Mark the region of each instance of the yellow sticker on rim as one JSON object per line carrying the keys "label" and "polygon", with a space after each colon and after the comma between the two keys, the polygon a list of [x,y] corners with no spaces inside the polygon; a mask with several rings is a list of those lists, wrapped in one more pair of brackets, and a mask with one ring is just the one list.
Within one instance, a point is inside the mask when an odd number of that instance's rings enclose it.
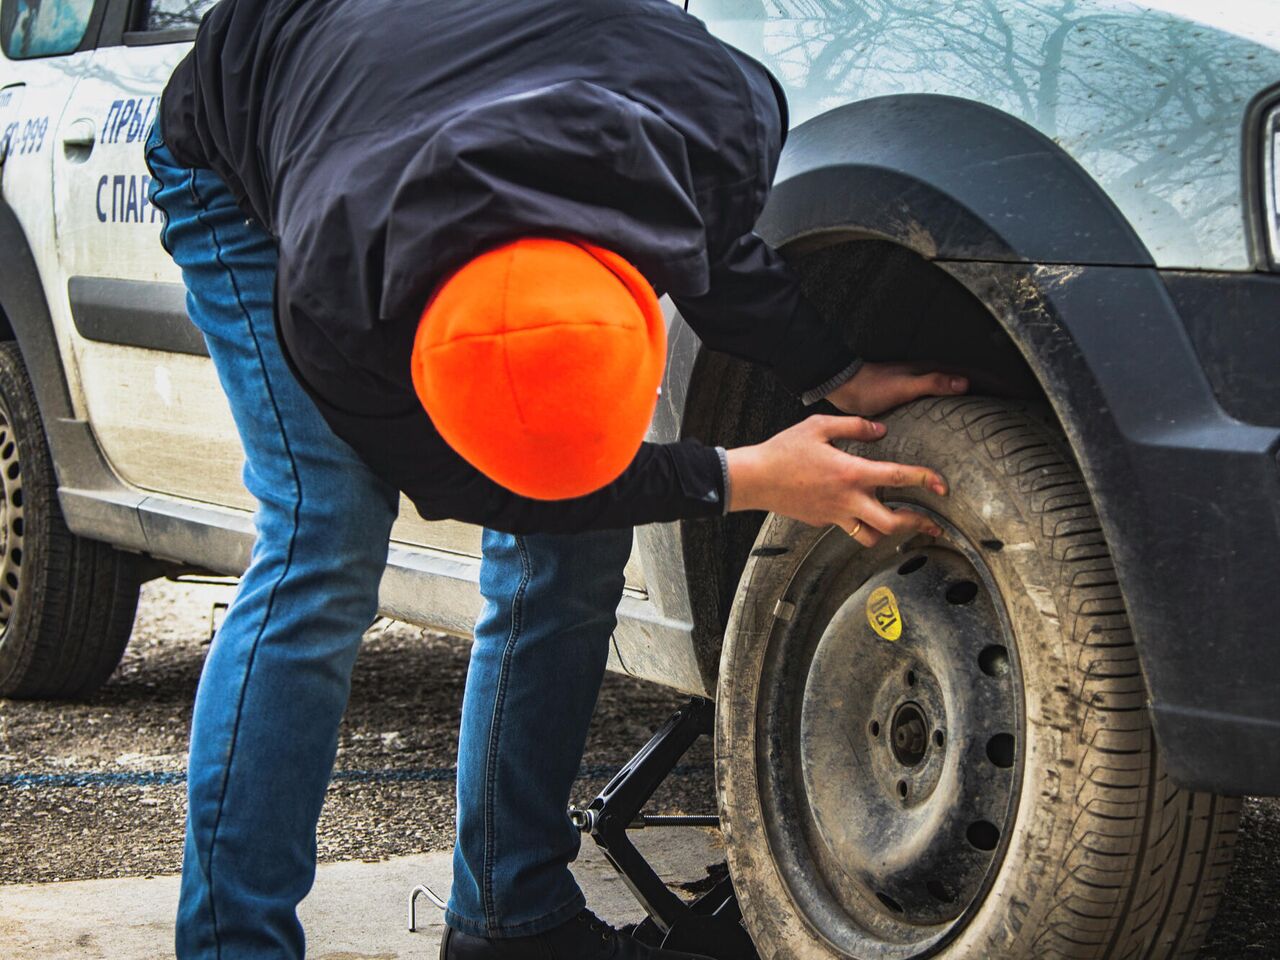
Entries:
{"label": "yellow sticker on rim", "polygon": [[901,636],[903,624],[902,616],[895,596],[891,589],[882,585],[871,592],[866,602],[866,611],[868,622],[875,633],[887,641],[897,641]]}

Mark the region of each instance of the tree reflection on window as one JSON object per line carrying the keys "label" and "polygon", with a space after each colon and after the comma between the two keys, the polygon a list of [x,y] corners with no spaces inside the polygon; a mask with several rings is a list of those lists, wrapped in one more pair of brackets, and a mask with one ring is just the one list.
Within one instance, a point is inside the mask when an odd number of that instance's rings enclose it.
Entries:
{"label": "tree reflection on window", "polygon": [[148,10],[145,27],[147,31],[161,31],[191,29],[197,28],[201,19],[216,0],[152,0]]}
{"label": "tree reflection on window", "polygon": [[11,59],[18,59],[71,53],[78,48],[85,34],[94,0],[12,0],[5,3],[0,18],[0,33],[4,39],[4,50]]}

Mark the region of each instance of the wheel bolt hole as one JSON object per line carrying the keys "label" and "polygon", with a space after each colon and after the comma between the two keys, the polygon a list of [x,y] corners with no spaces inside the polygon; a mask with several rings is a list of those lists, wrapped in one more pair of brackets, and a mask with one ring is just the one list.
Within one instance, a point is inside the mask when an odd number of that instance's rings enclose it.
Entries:
{"label": "wheel bolt hole", "polygon": [[936,880],[931,880],[926,883],[926,888],[931,896],[936,900],[942,903],[950,903],[954,902],[955,896],[949,889],[940,882]]}
{"label": "wheel bolt hole", "polygon": [[998,844],[1000,836],[999,829],[989,821],[979,820],[970,824],[966,832],[966,837],[971,846],[982,851],[993,851]]}
{"label": "wheel bolt hole", "polygon": [[897,791],[901,799],[906,800],[909,793],[908,785],[904,779],[897,782]]}
{"label": "wheel bolt hole", "polygon": [[933,742],[936,747],[941,748],[945,745],[945,736],[942,730],[935,730],[932,736]]}
{"label": "wheel bolt hole", "polygon": [[903,914],[905,909],[893,898],[882,892],[877,892],[876,896],[883,905],[892,912],[898,914]]}
{"label": "wheel bolt hole", "polygon": [[981,671],[991,677],[1002,677],[1008,675],[1010,667],[1008,649],[1002,645],[989,645],[980,652],[978,660]]}
{"label": "wheel bolt hole", "polygon": [[1012,767],[1015,759],[1015,739],[1011,734],[1001,733],[994,736],[988,741],[986,749],[988,759],[996,766],[1002,768]]}
{"label": "wheel bolt hole", "polygon": [[905,682],[908,687],[912,687],[916,685],[917,681],[917,676],[913,670],[908,670],[905,675]]}
{"label": "wheel bolt hole", "polygon": [[953,605],[966,605],[974,600],[978,592],[978,586],[974,581],[964,580],[951,584],[946,590],[945,595],[947,602]]}
{"label": "wheel bolt hole", "polygon": [[927,562],[927,557],[923,555],[917,555],[907,560],[899,566],[897,571],[899,575],[905,576],[915,572],[922,568]]}
{"label": "wheel bolt hole", "polygon": [[20,465],[16,462],[11,462],[6,471],[7,477],[11,480],[16,480],[20,474]]}
{"label": "wheel bolt hole", "polygon": [[881,727],[879,722],[875,720],[872,720],[869,725],[869,730],[872,737],[879,737]]}

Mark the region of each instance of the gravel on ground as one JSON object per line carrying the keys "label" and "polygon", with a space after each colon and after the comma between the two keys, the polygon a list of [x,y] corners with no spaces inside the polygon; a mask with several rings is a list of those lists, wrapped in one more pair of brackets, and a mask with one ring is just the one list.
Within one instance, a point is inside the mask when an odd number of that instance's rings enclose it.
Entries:
{"label": "gravel on ground", "polygon": [[[177,872],[182,856],[186,752],[191,706],[209,639],[213,606],[230,600],[232,587],[156,581],[145,586],[134,633],[121,666],[101,691],[83,704],[0,701],[0,883],[42,882]],[[353,676],[351,699],[341,730],[335,773],[317,831],[320,861],[371,860],[447,848],[452,845],[456,746],[469,643],[398,622],[380,621],[367,633]],[[675,692],[611,673],[605,678],[574,800],[585,805],[685,698]],[[703,739],[654,798],[654,812],[715,813],[710,747]]]}
{"label": "gravel on ground", "polygon": [[[0,701],[0,884],[170,874],[180,869],[185,805],[185,764],[191,705],[208,643],[214,607],[231,599],[231,585],[158,581],[145,586],[132,641],[119,670],[98,694],[79,704]],[[469,643],[397,622],[379,621],[368,633],[356,666],[350,703],[342,726],[335,774],[317,832],[320,861],[375,860],[451,847],[453,837],[454,761]],[[1235,870],[1217,921],[1199,960],[1248,960],[1280,957],[1280,800],[1250,800],[1246,803]],[[585,804],[685,698],[672,691],[610,673],[601,692],[575,797]],[[703,739],[655,797],[650,813],[713,813],[715,800],[710,745]]]}

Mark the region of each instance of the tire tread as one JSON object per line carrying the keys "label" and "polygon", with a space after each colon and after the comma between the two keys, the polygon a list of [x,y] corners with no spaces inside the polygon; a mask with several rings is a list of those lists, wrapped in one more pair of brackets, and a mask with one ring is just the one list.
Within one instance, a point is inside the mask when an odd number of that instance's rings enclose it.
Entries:
{"label": "tire tread", "polygon": [[1036,948],[1036,956],[1120,960],[1191,960],[1201,948],[1229,875],[1240,811],[1240,800],[1180,789],[1169,782],[1157,751],[1146,705],[1146,691],[1116,574],[1089,492],[1062,439],[1027,414],[1018,414],[1002,401],[967,398],[919,401],[910,412],[963,433],[1026,493],[1050,552],[1059,565],[1066,635],[1076,647],[1081,685],[1074,693],[1081,713],[1080,806],[1057,885],[1055,903]]}

